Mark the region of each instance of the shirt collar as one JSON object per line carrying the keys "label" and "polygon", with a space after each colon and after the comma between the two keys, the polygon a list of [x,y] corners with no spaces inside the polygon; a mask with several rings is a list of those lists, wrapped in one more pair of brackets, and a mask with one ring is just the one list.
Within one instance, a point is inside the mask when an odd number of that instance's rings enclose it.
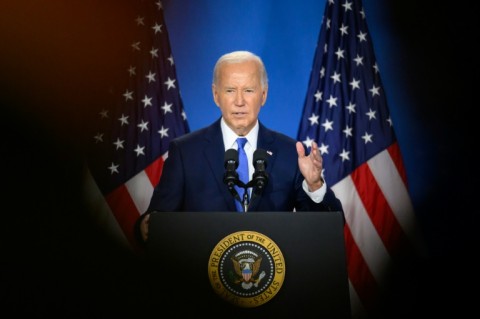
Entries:
{"label": "shirt collar", "polygon": [[[228,126],[225,121],[223,117],[221,119],[221,127],[223,138],[224,143],[225,151],[231,148],[237,148],[236,140],[239,136],[232,130]],[[259,128],[259,124],[258,119],[255,125],[249,133],[245,136],[243,136],[247,138],[248,142],[247,144],[251,146],[255,150],[257,146],[257,141]]]}

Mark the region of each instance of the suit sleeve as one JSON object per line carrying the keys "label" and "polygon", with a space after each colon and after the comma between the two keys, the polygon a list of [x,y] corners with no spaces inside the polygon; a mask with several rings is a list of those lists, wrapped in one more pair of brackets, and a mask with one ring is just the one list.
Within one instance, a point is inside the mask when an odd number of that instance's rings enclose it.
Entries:
{"label": "suit sleeve", "polygon": [[142,238],[141,233],[141,223],[145,216],[156,211],[176,211],[182,204],[183,195],[182,191],[183,187],[182,183],[184,175],[182,168],[183,166],[182,157],[175,142],[173,140],[169,146],[169,153],[162,170],[162,174],[159,182],[154,189],[148,209],[137,219],[134,225],[134,235],[137,241],[140,245],[144,245],[145,243]]}
{"label": "suit sleeve", "polygon": [[341,203],[339,199],[335,195],[332,189],[327,186],[325,195],[324,195],[322,200],[318,203],[314,202],[310,197],[305,191],[303,185],[303,177],[300,173],[298,176],[297,174],[296,191],[296,210],[301,211],[339,211],[343,212],[343,208]]}
{"label": "suit sleeve", "polygon": [[148,208],[147,212],[156,211],[178,211],[182,208],[184,196],[184,182],[185,174],[183,169],[184,163],[182,155],[178,147],[176,142],[172,141],[169,146],[169,152],[163,168],[159,183],[155,188]]}

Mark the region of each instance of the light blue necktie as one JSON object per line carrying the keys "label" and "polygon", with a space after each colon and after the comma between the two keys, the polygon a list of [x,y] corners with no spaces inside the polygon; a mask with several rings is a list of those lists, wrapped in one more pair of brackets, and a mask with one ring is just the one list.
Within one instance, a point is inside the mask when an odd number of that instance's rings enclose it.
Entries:
{"label": "light blue necktie", "polygon": [[[237,172],[239,176],[239,180],[246,184],[247,184],[249,179],[248,166],[248,159],[244,147],[247,141],[247,138],[237,138],[236,142],[238,146],[239,160],[239,165],[237,169]],[[243,198],[245,189],[241,187],[235,186],[241,200],[243,201]],[[236,208],[237,206],[237,211],[244,212],[243,205],[239,201],[235,200]]]}

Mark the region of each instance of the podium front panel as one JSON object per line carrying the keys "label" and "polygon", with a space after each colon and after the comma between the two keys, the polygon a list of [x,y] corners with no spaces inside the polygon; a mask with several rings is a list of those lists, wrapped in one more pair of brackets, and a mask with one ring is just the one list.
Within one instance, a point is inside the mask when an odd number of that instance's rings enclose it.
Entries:
{"label": "podium front panel", "polygon": [[[147,301],[154,315],[204,315],[254,318],[278,316],[289,316],[321,318],[350,318],[349,292],[343,231],[344,221],[341,212],[169,212],[156,212],[151,215],[149,225],[149,239],[147,243],[147,255],[151,294],[151,299]],[[221,241],[236,233],[260,233],[273,241],[278,247],[282,255],[285,271],[281,288],[266,302],[256,307],[241,307],[226,301],[213,288],[209,275],[212,252],[222,246]]]}

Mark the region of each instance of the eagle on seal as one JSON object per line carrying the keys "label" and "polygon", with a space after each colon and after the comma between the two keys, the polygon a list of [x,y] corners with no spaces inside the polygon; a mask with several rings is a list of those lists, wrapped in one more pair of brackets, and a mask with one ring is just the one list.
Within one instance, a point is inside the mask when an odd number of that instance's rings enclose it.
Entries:
{"label": "eagle on seal", "polygon": [[237,284],[242,282],[247,283],[251,282],[255,283],[261,279],[255,279],[257,274],[260,269],[260,265],[262,260],[261,256],[255,260],[251,259],[243,259],[239,261],[233,258],[231,258],[235,272],[240,278],[234,282]]}

